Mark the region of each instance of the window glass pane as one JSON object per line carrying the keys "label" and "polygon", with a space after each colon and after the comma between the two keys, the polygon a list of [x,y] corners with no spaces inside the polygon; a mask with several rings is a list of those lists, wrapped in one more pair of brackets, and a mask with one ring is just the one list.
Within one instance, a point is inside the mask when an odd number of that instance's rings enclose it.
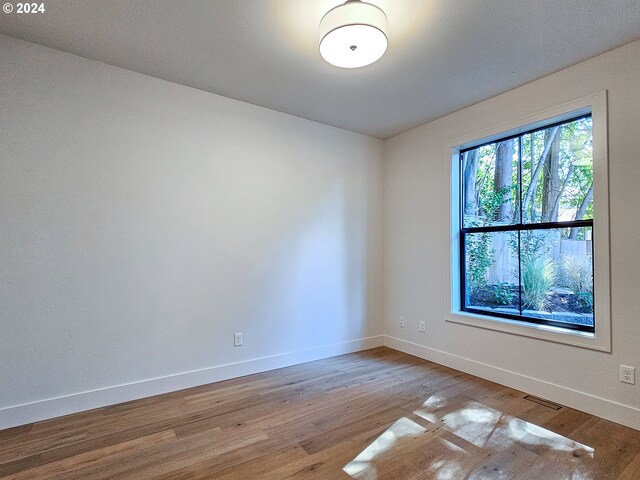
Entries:
{"label": "window glass pane", "polygon": [[[461,212],[464,242],[463,298],[463,308],[522,320],[593,331],[594,325],[594,296],[591,227],[583,227],[527,230],[523,224],[542,223],[559,223],[593,219],[593,162],[591,117],[586,117],[484,145],[461,153]],[[477,232],[476,227],[483,227],[484,232]]]}
{"label": "window glass pane", "polygon": [[461,159],[463,176],[462,189],[463,199],[462,203],[464,227],[471,227],[519,223],[519,179],[518,156],[520,138],[515,138],[483,146],[464,152]]}
{"label": "window glass pane", "polygon": [[525,223],[568,221],[593,218],[593,165],[592,142],[592,119],[588,117],[528,134],[522,136],[522,216]]}
{"label": "window glass pane", "polygon": [[563,323],[594,326],[592,251],[592,227],[587,227],[520,231],[521,250],[520,255],[520,265],[522,288],[522,316]]}
{"label": "window glass pane", "polygon": [[470,233],[465,235],[465,294],[464,303],[465,307],[495,312],[519,315],[518,260],[517,252],[518,232],[490,232],[488,233]]}

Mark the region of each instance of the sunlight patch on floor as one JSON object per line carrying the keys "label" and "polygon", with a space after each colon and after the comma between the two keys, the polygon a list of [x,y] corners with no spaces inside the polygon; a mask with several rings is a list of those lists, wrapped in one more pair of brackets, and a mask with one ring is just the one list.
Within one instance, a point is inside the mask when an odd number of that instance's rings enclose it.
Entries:
{"label": "sunlight patch on floor", "polygon": [[347,474],[355,478],[376,478],[375,474],[376,470],[372,462],[379,458],[386,452],[392,449],[402,438],[411,437],[416,437],[427,432],[427,429],[406,417],[402,417],[392,425],[370,445],[362,451],[359,455],[346,465],[343,469]]}
{"label": "sunlight patch on floor", "polygon": [[[353,478],[371,480],[382,478],[403,478],[405,473],[416,468],[430,472],[430,477],[439,480],[452,480],[459,478],[459,474],[463,465],[468,462],[470,454],[463,449],[444,439],[439,437],[441,431],[435,425],[423,426],[408,418],[402,417],[392,425],[354,459],[342,469]],[[414,462],[415,458],[421,458],[419,465]]]}
{"label": "sunlight patch on floor", "polygon": [[[356,478],[361,474],[370,470],[372,467],[370,463],[392,448],[401,438],[405,437],[421,435],[427,431],[425,428],[403,416],[392,425],[371,444],[352,461],[342,469],[351,476]],[[366,478],[376,478],[369,476]]]}
{"label": "sunlight patch on floor", "polygon": [[557,458],[557,468],[566,472],[568,479],[583,480],[591,479],[588,464],[594,457],[594,449],[534,424],[509,415],[470,399],[451,402],[434,394],[412,413],[416,414],[415,421],[406,417],[401,417],[342,469],[353,478],[371,480],[386,478],[401,478],[421,473],[426,478],[440,480],[454,480],[460,478],[483,478],[489,472],[494,479],[507,478],[536,466],[538,458]]}
{"label": "sunlight patch on floor", "polygon": [[507,448],[515,443],[521,446],[536,446],[543,450],[548,450],[566,452],[572,452],[577,456],[584,456],[593,457],[593,449],[529,422],[513,417],[474,401],[469,401],[459,406],[455,410],[442,414],[447,410],[440,399],[433,400],[429,399],[418,409],[413,413],[431,422],[436,422],[440,415],[440,426],[480,448]]}

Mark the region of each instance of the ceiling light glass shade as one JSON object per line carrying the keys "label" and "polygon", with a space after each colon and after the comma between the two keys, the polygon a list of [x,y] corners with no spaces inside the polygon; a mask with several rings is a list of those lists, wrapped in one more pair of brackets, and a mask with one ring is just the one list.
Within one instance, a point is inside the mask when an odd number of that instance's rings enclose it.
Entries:
{"label": "ceiling light glass shade", "polygon": [[378,60],[386,51],[388,44],[387,35],[387,17],[382,10],[371,4],[355,0],[351,0],[329,11],[322,19],[320,23],[320,52],[323,58],[332,65],[344,68],[356,68],[370,64]]}

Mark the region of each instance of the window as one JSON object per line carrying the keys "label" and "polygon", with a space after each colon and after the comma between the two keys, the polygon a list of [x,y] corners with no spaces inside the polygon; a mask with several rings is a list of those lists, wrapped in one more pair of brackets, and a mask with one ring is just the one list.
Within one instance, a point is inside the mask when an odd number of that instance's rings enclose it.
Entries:
{"label": "window", "polygon": [[593,264],[593,143],[591,114],[581,116],[461,150],[459,154],[461,178],[460,199],[460,303],[463,311],[586,332],[595,332]]}
{"label": "window", "polygon": [[611,317],[609,255],[609,240],[607,91],[603,91],[552,108],[449,140],[445,143],[446,181],[449,186],[447,199],[451,207],[447,222],[449,280],[446,285],[449,300],[445,307],[444,318],[448,322],[608,352],[611,351]]}

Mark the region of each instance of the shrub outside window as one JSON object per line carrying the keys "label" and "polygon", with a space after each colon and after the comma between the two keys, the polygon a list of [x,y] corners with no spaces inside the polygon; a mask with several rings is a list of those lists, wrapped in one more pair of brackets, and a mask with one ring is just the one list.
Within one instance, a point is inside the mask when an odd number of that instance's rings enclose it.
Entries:
{"label": "shrub outside window", "polygon": [[595,332],[593,245],[594,194],[592,117],[587,114],[460,151],[460,306],[462,311],[585,332]]}

